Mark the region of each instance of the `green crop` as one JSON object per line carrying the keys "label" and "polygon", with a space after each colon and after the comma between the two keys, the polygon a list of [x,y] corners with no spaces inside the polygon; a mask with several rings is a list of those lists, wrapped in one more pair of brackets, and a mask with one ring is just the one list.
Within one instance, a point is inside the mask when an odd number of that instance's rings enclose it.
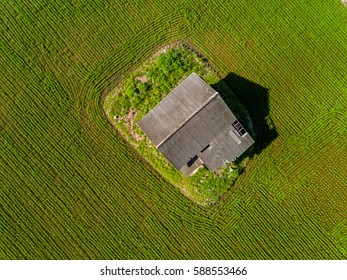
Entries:
{"label": "green crop", "polygon": [[[346,238],[347,118],[346,7],[339,1],[298,0],[288,1],[265,0],[261,1],[166,1],[85,0],[67,1],[9,1],[0,4],[0,216],[0,259],[346,259]],[[256,134],[254,154],[232,188],[224,194],[218,203],[205,207],[192,202],[148,164],[108,122],[103,106],[107,94],[164,46],[177,42],[186,43],[203,55],[248,111],[254,124]]]}

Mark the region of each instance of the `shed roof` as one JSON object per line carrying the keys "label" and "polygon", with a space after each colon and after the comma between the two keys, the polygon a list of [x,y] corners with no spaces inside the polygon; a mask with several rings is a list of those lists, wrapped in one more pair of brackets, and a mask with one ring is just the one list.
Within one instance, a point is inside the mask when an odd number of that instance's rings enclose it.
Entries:
{"label": "shed roof", "polygon": [[184,80],[169,94],[162,100],[144,117],[138,122],[138,126],[142,129],[155,146],[159,146],[166,139],[180,127],[185,123],[211,99],[217,92],[209,86],[196,74],[193,73]]}
{"label": "shed roof", "polygon": [[[246,132],[238,122],[234,115],[217,92],[196,74],[192,73],[189,77],[184,80],[143,118],[138,123],[139,127],[142,129],[152,142],[168,159],[177,169],[183,170],[191,160],[199,158],[208,169],[214,170],[227,162],[232,162],[251,146],[254,142],[250,135]],[[243,129],[243,133],[240,133],[240,129]]]}

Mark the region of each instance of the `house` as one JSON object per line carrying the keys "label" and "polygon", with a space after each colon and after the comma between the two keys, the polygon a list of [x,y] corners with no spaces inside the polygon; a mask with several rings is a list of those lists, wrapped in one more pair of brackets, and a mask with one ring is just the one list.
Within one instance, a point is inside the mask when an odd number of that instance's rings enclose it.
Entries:
{"label": "house", "polygon": [[202,164],[212,171],[227,163],[232,162],[249,148],[255,142],[252,138],[242,126],[217,92],[195,73],[192,73],[175,88],[137,123],[140,128],[152,142],[176,168],[182,172],[187,176],[192,175]]}

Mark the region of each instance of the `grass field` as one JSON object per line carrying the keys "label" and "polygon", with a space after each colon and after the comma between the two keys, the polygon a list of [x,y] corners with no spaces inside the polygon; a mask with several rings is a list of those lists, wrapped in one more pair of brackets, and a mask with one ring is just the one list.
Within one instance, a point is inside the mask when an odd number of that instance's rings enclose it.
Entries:
{"label": "grass field", "polygon": [[[171,259],[347,259],[347,128],[347,9],[339,0],[247,1],[101,1],[73,1],[1,1],[0,48],[0,185],[0,259]],[[107,121],[102,107],[103,97],[125,77],[162,46],[178,40],[189,40],[219,73],[252,115],[257,133],[255,155],[233,188],[214,207],[204,207],[194,204],[153,170],[120,136]]]}

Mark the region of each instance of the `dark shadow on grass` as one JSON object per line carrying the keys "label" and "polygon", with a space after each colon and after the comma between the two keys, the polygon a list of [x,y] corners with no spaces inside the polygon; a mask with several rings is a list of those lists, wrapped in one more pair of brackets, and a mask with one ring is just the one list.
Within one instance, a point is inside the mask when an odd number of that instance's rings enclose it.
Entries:
{"label": "dark shadow on grass", "polygon": [[[278,134],[274,125],[269,116],[269,89],[240,76],[234,73],[230,73],[222,80],[211,86],[217,91],[218,91],[223,99],[239,120],[251,135],[255,141],[253,148],[249,150],[236,161],[239,161],[246,156],[251,156],[255,154],[259,154],[273,141],[277,138]],[[244,107],[247,111],[252,121],[255,134],[251,132],[249,126],[247,126],[247,122],[249,122],[242,113],[242,109],[231,93],[230,90],[236,94],[238,100]]]}

